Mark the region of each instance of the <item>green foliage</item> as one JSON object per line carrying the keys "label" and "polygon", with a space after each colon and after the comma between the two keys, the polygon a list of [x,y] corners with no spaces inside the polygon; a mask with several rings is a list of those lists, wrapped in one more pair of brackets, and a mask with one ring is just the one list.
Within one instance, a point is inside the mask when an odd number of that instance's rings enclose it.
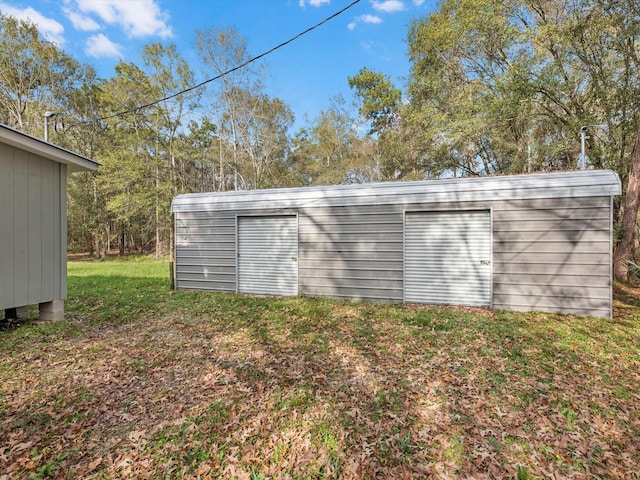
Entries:
{"label": "green foliage", "polygon": [[354,172],[354,166],[351,151],[357,139],[356,133],[354,129],[354,122],[345,106],[344,99],[340,96],[332,98],[330,107],[326,110],[321,112],[310,126],[298,132],[293,142],[292,154],[295,161],[295,173],[304,185],[324,185],[349,183],[349,178]]}
{"label": "green foliage", "polygon": [[360,70],[357,75],[348,78],[349,87],[356,90],[357,96],[362,100],[362,104],[360,108],[360,114],[371,122],[371,128],[370,133],[379,133],[387,129],[394,127],[397,122],[399,114],[398,110],[400,106],[401,98],[401,91],[393,85],[389,77],[377,72],[375,72],[365,67]]}
{"label": "green foliage", "polygon": [[633,8],[629,2],[620,2],[614,7],[608,2],[586,0],[553,2],[538,0],[532,2],[485,0],[443,1],[439,10],[426,18],[413,21],[408,36],[412,72],[409,85],[409,115],[423,119],[427,139],[432,140],[425,148],[433,159],[432,173],[478,174],[570,169],[575,168],[579,148],[578,133],[581,125],[592,125],[588,145],[589,162],[596,167],[613,168],[626,175],[638,117],[638,104],[632,101],[639,93],[637,56],[632,52],[640,37],[640,22],[630,13]]}
{"label": "green foliage", "polygon": [[67,55],[54,44],[41,38],[35,24],[0,14],[0,122],[34,135],[41,136],[43,115],[45,111],[67,111],[76,88],[80,88],[87,79],[84,75],[88,73],[76,60]]}
{"label": "green foliage", "polygon": [[[159,257],[172,251],[170,203],[176,193],[420,179],[447,176],[498,174],[575,169],[580,147],[579,130],[588,125],[586,147],[589,167],[615,169],[626,186],[640,112],[640,55],[640,8],[635,0],[579,0],[444,0],[429,16],[412,20],[406,33],[411,70],[404,93],[383,73],[364,67],[347,79],[359,104],[360,119],[354,118],[344,98],[330,98],[329,107],[290,138],[289,131],[294,119],[290,108],[280,99],[264,94],[265,65],[255,62],[197,90],[172,96],[195,83],[195,73],[173,44],[150,43],[142,49],[140,65],[121,61],[111,78],[97,78],[94,69],[81,63],[41,37],[35,25],[0,15],[0,121],[39,136],[44,111],[65,111],[65,124],[74,126],[65,133],[52,131],[52,142],[103,162],[96,174],[69,176],[69,244],[74,251],[84,251],[101,258],[114,248],[121,252],[153,252]],[[246,39],[234,27],[195,32],[197,52],[208,71],[220,75],[251,58]],[[142,109],[136,107],[164,97],[171,98]],[[360,122],[368,122],[370,135],[363,135]]]}
{"label": "green foliage", "polygon": [[517,467],[516,480],[531,480],[532,477],[529,475],[526,468],[520,465]]}

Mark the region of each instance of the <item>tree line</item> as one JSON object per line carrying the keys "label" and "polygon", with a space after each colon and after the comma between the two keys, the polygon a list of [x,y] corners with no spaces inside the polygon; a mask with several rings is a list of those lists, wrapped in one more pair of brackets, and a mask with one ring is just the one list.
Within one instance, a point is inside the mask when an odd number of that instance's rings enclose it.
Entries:
{"label": "tree line", "polygon": [[[406,36],[411,70],[404,86],[396,86],[388,75],[363,67],[347,79],[360,112],[356,116],[343,97],[332,98],[329,107],[293,134],[294,114],[285,102],[265,92],[266,65],[257,62],[223,76],[201,88],[171,96],[196,84],[196,74],[173,44],[152,43],[143,48],[140,65],[120,61],[111,79],[98,78],[93,66],[81,64],[58,47],[42,39],[34,24],[0,16],[0,122],[40,137],[44,111],[63,111],[65,125],[52,132],[50,141],[100,161],[103,165],[96,173],[76,174],[69,178],[69,247],[101,256],[109,249],[167,254],[172,246],[169,209],[171,198],[180,193],[499,174],[576,169],[580,159],[590,168],[610,168],[622,178],[624,195],[616,204],[616,279],[626,279],[635,254],[640,166],[640,6],[632,0],[443,0],[431,15],[411,21]],[[220,75],[251,59],[245,39],[235,28],[195,31],[194,47],[209,78]],[[581,159],[580,130],[585,130],[585,158]]]}

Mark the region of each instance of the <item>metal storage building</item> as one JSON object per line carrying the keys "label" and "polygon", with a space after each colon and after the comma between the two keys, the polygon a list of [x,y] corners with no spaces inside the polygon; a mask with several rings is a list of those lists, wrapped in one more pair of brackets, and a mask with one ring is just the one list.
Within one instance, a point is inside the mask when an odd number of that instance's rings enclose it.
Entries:
{"label": "metal storage building", "polygon": [[539,310],[612,317],[612,234],[613,196],[622,193],[618,174],[604,170],[320,187],[177,195],[172,204],[176,236],[176,280],[177,288],[278,295],[308,295],[367,299],[385,301],[478,306],[525,311]]}
{"label": "metal storage building", "polygon": [[23,315],[28,305],[39,304],[41,320],[58,319],[64,317],[64,302],[67,292],[67,277],[66,174],[72,172],[97,169],[97,162],[0,124],[0,315],[7,309]]}

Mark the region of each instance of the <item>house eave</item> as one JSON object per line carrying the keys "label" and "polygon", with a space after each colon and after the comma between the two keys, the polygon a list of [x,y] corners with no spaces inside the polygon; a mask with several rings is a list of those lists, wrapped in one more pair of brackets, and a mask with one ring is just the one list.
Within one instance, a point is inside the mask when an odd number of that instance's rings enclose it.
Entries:
{"label": "house eave", "polygon": [[81,171],[95,171],[100,164],[96,161],[47,142],[43,140],[19,131],[5,125],[0,124],[0,142],[45,158],[67,165],[67,171],[70,173]]}

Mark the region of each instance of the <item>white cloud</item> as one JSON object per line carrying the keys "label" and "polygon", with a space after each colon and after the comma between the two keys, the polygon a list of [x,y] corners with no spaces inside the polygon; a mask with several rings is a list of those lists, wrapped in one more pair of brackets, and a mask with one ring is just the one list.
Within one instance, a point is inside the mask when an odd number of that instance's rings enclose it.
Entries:
{"label": "white cloud", "polygon": [[358,20],[363,23],[376,24],[382,23],[382,19],[379,17],[375,15],[366,14],[358,17]]}
{"label": "white cloud", "polygon": [[80,12],[86,15],[95,15],[108,24],[120,26],[129,37],[159,36],[163,38],[169,38],[173,36],[172,27],[168,24],[169,15],[160,9],[157,0],[137,0],[133,1],[117,0],[75,0],[76,5]]}
{"label": "white cloud", "polygon": [[104,34],[100,33],[100,34],[90,36],[87,40],[85,49],[85,53],[89,56],[97,58],[110,57],[115,58],[119,58],[123,56],[121,50],[122,47],[108,39]]}
{"label": "white cloud", "polygon": [[349,23],[348,26],[349,30],[354,30],[357,26],[357,25],[361,23],[376,24],[382,23],[383,19],[375,15],[368,14],[364,14],[355,18],[353,22]]}
{"label": "white cloud", "polygon": [[3,2],[0,2],[0,12],[6,15],[14,17],[21,20],[27,20],[36,25],[39,31],[46,39],[59,46],[64,45],[64,36],[63,38],[64,29],[63,25],[53,19],[46,17],[34,9],[29,7],[23,9],[12,6]]}
{"label": "white cloud", "polygon": [[419,7],[426,1],[424,0],[413,0],[413,4],[418,7]]}
{"label": "white cloud", "polygon": [[376,15],[364,14],[366,15],[361,15],[355,18],[347,27],[351,30],[355,28],[361,23],[382,23],[382,19]]}
{"label": "white cloud", "polygon": [[391,0],[375,1],[375,0],[371,2],[374,9],[381,12],[390,13],[401,11],[405,9],[405,6],[402,0]]}
{"label": "white cloud", "polygon": [[70,20],[75,29],[83,31],[95,31],[101,28],[99,24],[95,20],[90,17],[73,11],[68,8],[64,8],[63,10],[68,19]]}
{"label": "white cloud", "polygon": [[307,2],[310,6],[316,7],[320,7],[324,4],[328,4],[332,1],[330,0],[299,0],[299,6],[304,8]]}

